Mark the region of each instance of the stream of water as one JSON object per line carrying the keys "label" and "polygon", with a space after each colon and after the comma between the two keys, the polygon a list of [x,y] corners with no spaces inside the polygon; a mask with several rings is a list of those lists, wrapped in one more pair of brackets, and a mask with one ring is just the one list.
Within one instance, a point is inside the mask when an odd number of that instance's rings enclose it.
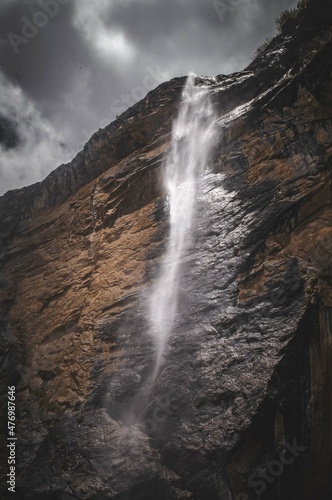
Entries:
{"label": "stream of water", "polygon": [[193,225],[196,202],[196,180],[206,167],[212,148],[216,141],[216,131],[213,125],[216,119],[207,88],[195,86],[195,75],[189,75],[183,93],[178,116],[173,125],[171,148],[165,160],[164,171],[164,180],[169,202],[169,214],[170,232],[167,247],[162,260],[160,272],[152,290],[149,301],[150,332],[154,340],[156,351],[155,365],[152,379],[156,378],[162,365],[168,342],[178,311],[179,290],[181,286],[182,264],[193,238]]}

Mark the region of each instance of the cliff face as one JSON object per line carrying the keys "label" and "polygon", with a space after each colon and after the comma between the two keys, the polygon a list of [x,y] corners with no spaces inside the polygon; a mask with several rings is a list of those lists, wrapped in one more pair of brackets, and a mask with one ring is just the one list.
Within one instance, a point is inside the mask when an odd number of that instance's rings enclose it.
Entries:
{"label": "cliff face", "polygon": [[153,361],[153,344],[149,335],[145,298],[157,274],[168,235],[168,210],[162,180],[163,158],[170,145],[170,133],[185,79],[180,77],[162,85],[103,130],[97,132],[71,164],[59,168],[40,184],[8,193],[0,199],[1,267],[0,293],[2,386],[17,385],[17,445],[19,498],[36,499],[238,499],[323,499],[331,497],[332,439],[332,259],[331,197],[332,111],[331,53],[332,45],[332,3],[315,0],[299,13],[244,72],[213,78],[197,78],[197,84],[209,87],[218,117],[218,144],[206,172],[199,180],[194,242],[188,258],[180,298],[180,313],[170,343],[168,355],[140,425],[129,425],[124,416],[139,394]]}

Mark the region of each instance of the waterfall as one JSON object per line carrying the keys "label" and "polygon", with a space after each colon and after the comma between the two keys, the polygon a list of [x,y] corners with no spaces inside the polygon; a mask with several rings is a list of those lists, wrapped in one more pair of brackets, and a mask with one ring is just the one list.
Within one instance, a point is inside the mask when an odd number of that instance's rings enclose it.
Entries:
{"label": "waterfall", "polygon": [[155,343],[156,355],[153,379],[157,376],[167,349],[167,345],[178,311],[178,303],[181,280],[182,263],[190,247],[192,240],[197,185],[196,181],[207,165],[208,158],[216,138],[216,133],[213,125],[216,120],[207,88],[195,86],[195,75],[191,74],[188,78],[182,94],[182,100],[178,116],[173,125],[171,147],[164,164],[164,182],[169,202],[170,232],[167,247],[162,260],[160,272],[149,298],[149,304],[150,332]]}

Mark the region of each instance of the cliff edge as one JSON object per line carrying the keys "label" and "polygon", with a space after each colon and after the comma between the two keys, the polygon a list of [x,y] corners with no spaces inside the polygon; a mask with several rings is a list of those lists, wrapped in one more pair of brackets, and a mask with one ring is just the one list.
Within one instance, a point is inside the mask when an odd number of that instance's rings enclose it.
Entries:
{"label": "cliff edge", "polygon": [[[331,157],[332,153],[332,2],[311,0],[283,24],[282,30],[244,71],[230,75],[197,78],[195,83],[208,88],[217,113],[218,145],[200,182],[195,225],[195,241],[189,257],[181,297],[182,314],[171,339],[168,356],[141,425],[130,425],[123,416],[152,366],[153,349],[143,300],[157,275],[168,234],[168,207],[162,180],[163,159],[170,146],[172,122],[176,116],[185,78],[176,78],[159,86],[103,130],[96,132],[76,159],[52,172],[42,183],[6,193],[0,200],[0,321],[3,413],[2,478],[6,475],[7,386],[16,386],[17,497],[24,499],[117,499],[198,499],[325,500],[332,496],[332,255]],[[7,484],[1,484],[5,497]]]}

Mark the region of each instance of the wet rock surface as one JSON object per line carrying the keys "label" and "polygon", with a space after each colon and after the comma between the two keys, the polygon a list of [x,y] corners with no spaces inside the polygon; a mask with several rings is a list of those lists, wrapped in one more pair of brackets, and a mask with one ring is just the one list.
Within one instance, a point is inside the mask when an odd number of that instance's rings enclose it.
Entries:
{"label": "wet rock surface", "polygon": [[40,184],[5,194],[0,200],[1,266],[0,297],[1,356],[4,385],[17,384],[19,498],[34,499],[238,499],[327,499],[331,495],[332,371],[331,358],[332,318],[331,215],[332,92],[331,75],[331,4],[322,1],[310,2],[295,24],[288,26],[244,72],[197,79],[197,84],[209,87],[218,115],[218,145],[206,171],[199,178],[193,243],[183,265],[179,310],[163,366],[155,387],[148,387],[154,360],[154,347],[149,331],[146,301],[158,271],[168,235],[168,203],[162,184],[163,158],[170,145],[170,133],[185,79],[180,77],[162,85],[109,126],[93,135],[83,152],[70,164],[59,168]]}

